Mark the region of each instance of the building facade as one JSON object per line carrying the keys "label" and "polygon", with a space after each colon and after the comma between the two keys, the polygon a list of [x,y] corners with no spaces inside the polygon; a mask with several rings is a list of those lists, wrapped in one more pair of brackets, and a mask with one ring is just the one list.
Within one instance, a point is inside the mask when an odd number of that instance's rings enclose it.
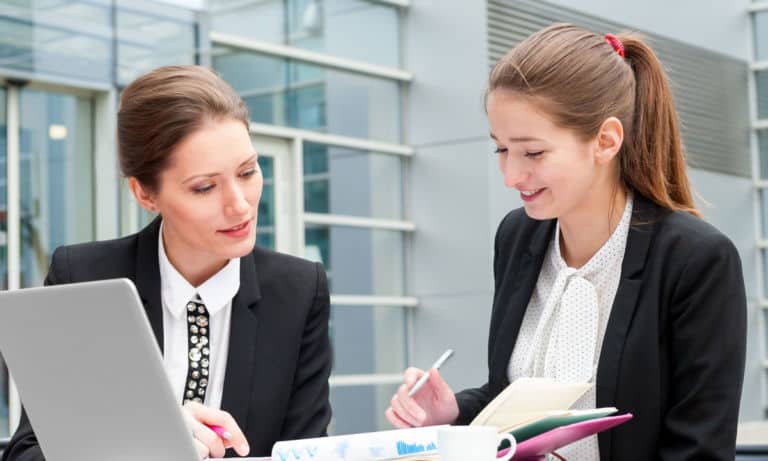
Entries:
{"label": "building facade", "polygon": [[[388,428],[383,414],[406,366],[426,367],[448,346],[457,351],[443,372],[455,390],[484,383],[486,376],[486,341],[493,287],[491,267],[493,234],[502,216],[522,203],[513,191],[505,190],[493,156],[483,106],[483,91],[491,64],[525,36],[553,22],[569,21],[599,32],[636,30],[648,35],[669,71],[683,124],[690,171],[704,216],[734,241],[742,256],[749,304],[749,349],[741,419],[764,419],[768,392],[765,319],[768,265],[768,207],[766,203],[768,139],[768,5],[761,1],[663,2],[648,2],[493,0],[212,0],[195,2],[132,0],[0,0],[0,289],[41,285],[53,250],[60,245],[133,233],[153,218],[136,207],[116,166],[114,142],[115,116],[120,90],[138,75],[159,65],[197,63],[213,67],[241,94],[250,111],[252,137],[266,181],[258,218],[258,244],[322,262],[328,272],[332,306],[331,331],[335,359],[330,390],[334,412],[330,432],[345,433]],[[20,401],[6,372],[0,373],[0,438],[8,434],[18,416]]]}

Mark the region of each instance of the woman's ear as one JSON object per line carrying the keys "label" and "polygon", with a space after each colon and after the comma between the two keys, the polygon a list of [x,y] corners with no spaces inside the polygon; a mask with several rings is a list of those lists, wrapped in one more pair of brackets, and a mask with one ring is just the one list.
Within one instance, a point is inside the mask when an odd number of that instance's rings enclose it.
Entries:
{"label": "woman's ear", "polygon": [[622,145],[624,135],[623,126],[620,120],[615,117],[608,117],[601,126],[598,132],[596,140],[597,144],[595,155],[597,163],[602,164],[609,163],[618,153]]}
{"label": "woman's ear", "polygon": [[136,177],[128,177],[128,183],[129,187],[140,206],[146,210],[151,212],[158,213],[158,208],[156,202],[155,194],[149,190],[149,189],[142,185]]}

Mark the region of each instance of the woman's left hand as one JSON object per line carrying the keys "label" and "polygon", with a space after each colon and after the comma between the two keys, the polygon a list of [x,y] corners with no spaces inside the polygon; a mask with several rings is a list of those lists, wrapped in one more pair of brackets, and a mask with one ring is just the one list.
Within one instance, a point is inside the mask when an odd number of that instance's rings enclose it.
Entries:
{"label": "woman's left hand", "polygon": [[[187,402],[182,408],[186,424],[193,434],[197,451],[201,458],[212,457],[219,458],[223,457],[227,448],[232,448],[240,456],[248,455],[250,448],[240,428],[230,414],[221,410],[216,410],[195,402]],[[225,439],[207,426],[215,426],[222,427],[229,437]]]}

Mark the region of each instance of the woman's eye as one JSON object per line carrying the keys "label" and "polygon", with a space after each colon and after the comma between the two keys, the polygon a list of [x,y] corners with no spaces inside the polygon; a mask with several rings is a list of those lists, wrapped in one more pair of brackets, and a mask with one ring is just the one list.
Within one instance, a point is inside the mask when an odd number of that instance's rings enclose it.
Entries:
{"label": "woman's eye", "polygon": [[509,150],[506,148],[497,147],[494,151],[495,154],[502,154],[507,152]]}
{"label": "woman's eye", "polygon": [[240,176],[243,177],[248,177],[252,176],[256,173],[256,169],[254,168],[252,168],[241,173]]}
{"label": "woman's eye", "polygon": [[197,194],[204,194],[208,192],[213,189],[214,185],[205,185],[207,186],[202,186],[194,188],[193,192]]}
{"label": "woman's eye", "polygon": [[526,152],[526,157],[531,158],[535,158],[541,156],[543,153],[543,151],[538,151],[534,152]]}

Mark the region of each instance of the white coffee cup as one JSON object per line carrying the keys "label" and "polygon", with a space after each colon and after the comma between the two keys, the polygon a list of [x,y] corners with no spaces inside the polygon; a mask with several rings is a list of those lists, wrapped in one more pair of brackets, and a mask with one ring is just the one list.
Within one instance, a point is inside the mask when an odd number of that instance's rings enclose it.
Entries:
{"label": "white coffee cup", "polygon": [[[516,442],[512,434],[499,434],[496,427],[488,426],[447,426],[438,428],[438,451],[441,461],[506,461],[512,458],[516,450]],[[502,440],[507,440],[511,445],[509,451],[502,458],[497,458],[497,449]]]}

